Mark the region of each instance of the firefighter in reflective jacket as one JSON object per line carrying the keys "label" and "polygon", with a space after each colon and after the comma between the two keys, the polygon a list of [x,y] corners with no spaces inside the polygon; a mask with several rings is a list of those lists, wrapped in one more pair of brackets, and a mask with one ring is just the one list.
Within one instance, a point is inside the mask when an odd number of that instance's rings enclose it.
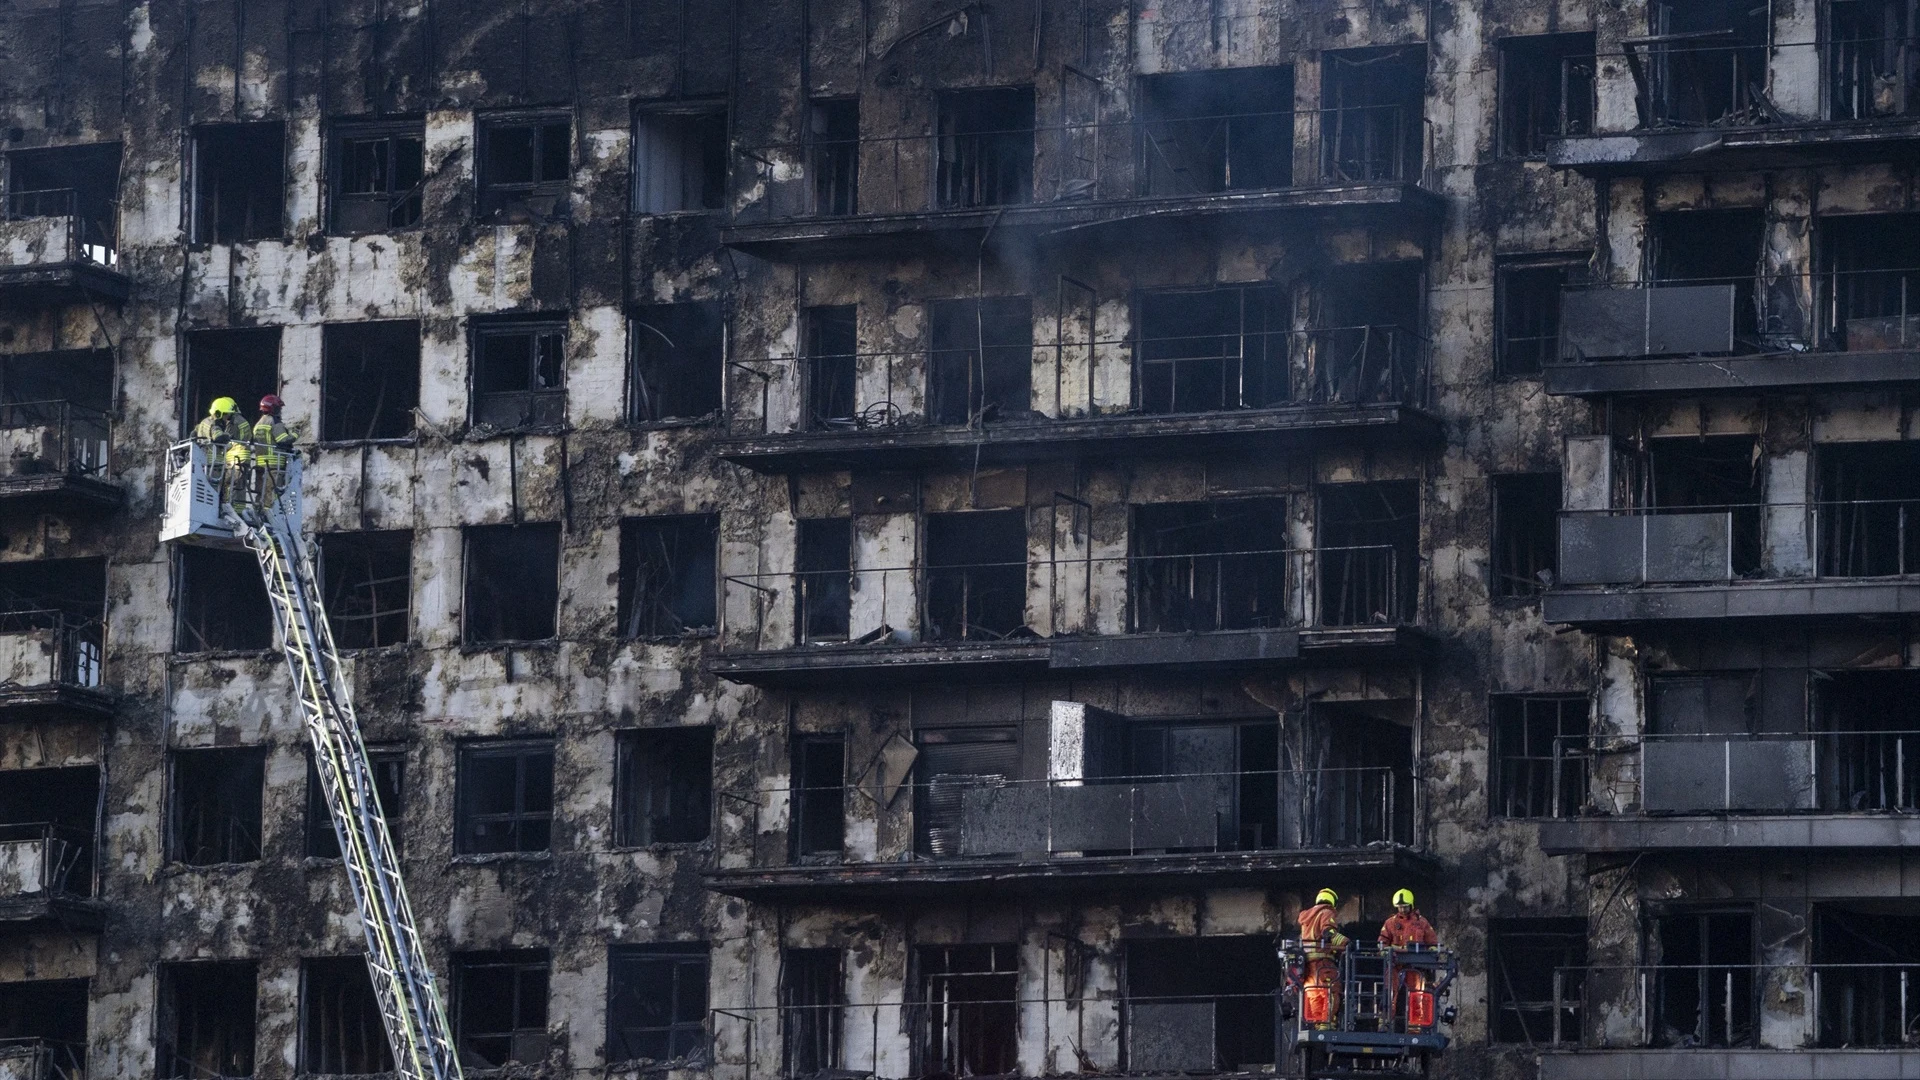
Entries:
{"label": "firefighter in reflective jacket", "polygon": [[242,421],[237,414],[237,402],[231,397],[223,396],[215,398],[210,404],[208,414],[197,424],[192,433],[194,439],[206,443],[217,453],[224,453],[230,443],[242,435]]}
{"label": "firefighter in reflective jacket", "polygon": [[260,415],[252,427],[252,439],[256,464],[271,468],[279,468],[288,461],[287,453],[296,442],[296,433],[281,421],[280,416],[284,402],[276,395],[268,394],[259,403]]}
{"label": "firefighter in reflective jacket", "polygon": [[1303,1000],[1303,1020],[1320,1028],[1332,1028],[1339,1015],[1341,996],[1339,961],[1350,941],[1338,931],[1336,909],[1340,899],[1333,889],[1321,889],[1317,895],[1315,904],[1301,911],[1298,917],[1301,947],[1305,951],[1306,967]]}
{"label": "firefighter in reflective jacket", "polygon": [[[1414,906],[1414,895],[1409,889],[1399,889],[1392,896],[1395,913],[1385,921],[1379,935],[1379,943],[1384,949],[1403,950],[1415,948],[1432,948],[1438,945],[1437,934],[1431,924]],[[1399,1015],[1400,1000],[1404,995],[1407,1005],[1406,1019],[1408,1030],[1430,1029],[1433,1023],[1431,997],[1426,995],[1427,982],[1425,972],[1400,968],[1394,987],[1395,1000],[1393,1014]]]}

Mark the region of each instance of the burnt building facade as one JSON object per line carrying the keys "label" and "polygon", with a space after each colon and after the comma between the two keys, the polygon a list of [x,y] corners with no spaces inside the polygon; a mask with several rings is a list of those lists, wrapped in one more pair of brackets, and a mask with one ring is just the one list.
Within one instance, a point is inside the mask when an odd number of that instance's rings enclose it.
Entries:
{"label": "burnt building facade", "polygon": [[282,395],[309,451],[304,495],[326,599],[464,1062],[476,1073],[700,1077],[1286,1073],[1276,1042],[1274,941],[1322,886],[1365,935],[1407,886],[1462,958],[1448,1076],[1904,1076],[1920,1071],[1920,889],[1903,858],[1920,803],[1919,567],[1920,205],[1920,40],[1908,0],[1355,0],[668,3],[655,0],[52,0],[0,4],[0,1076],[288,1077],[389,1071],[347,886],[252,558],[158,543],[164,456],[219,396]]}

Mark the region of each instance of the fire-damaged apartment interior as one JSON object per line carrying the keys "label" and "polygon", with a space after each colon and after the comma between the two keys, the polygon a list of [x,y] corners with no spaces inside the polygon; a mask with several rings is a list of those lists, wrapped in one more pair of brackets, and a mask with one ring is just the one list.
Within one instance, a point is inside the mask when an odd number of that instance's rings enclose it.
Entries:
{"label": "fire-damaged apartment interior", "polygon": [[304,457],[304,516],[382,806],[467,1075],[739,1080],[1298,1073],[1276,946],[1325,888],[1348,937],[1370,943],[1406,888],[1459,961],[1436,1076],[1539,1080],[1920,1076],[1920,743],[1920,1],[1867,0],[0,0],[0,1078],[332,1078],[395,1072],[348,879],[254,556],[159,542],[167,453],[219,400],[280,396]]}

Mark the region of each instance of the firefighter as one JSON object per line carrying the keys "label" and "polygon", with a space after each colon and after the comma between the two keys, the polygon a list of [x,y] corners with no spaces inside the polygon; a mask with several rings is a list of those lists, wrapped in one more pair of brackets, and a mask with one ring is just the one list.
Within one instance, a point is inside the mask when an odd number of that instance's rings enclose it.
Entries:
{"label": "firefighter", "polygon": [[[1415,898],[1411,890],[1401,888],[1393,894],[1392,901],[1395,911],[1384,923],[1379,935],[1379,943],[1384,949],[1395,950],[1437,947],[1437,934],[1431,924],[1414,906]],[[1411,1007],[1414,993],[1425,993],[1427,986],[1426,972],[1396,966],[1392,982],[1395,998],[1391,1015],[1400,1017],[1403,1000]],[[1424,1030],[1431,1027],[1431,1016],[1414,1016],[1411,1009],[1406,1018],[1408,1030]],[[1432,1011],[1429,997],[1427,1009]]]}
{"label": "firefighter", "polygon": [[287,463],[289,454],[296,440],[296,432],[280,420],[284,402],[277,395],[269,394],[261,398],[259,404],[259,416],[252,426],[253,459],[263,497],[278,489],[280,478],[279,472]]}
{"label": "firefighter", "polygon": [[[1301,911],[1298,917],[1301,945],[1306,955],[1305,1002],[1304,1019],[1318,1028],[1331,1029],[1338,1020],[1341,1001],[1340,959],[1350,942],[1337,927],[1338,894],[1331,888],[1319,890],[1314,905]],[[1324,999],[1324,1007],[1315,999]]]}
{"label": "firefighter", "polygon": [[208,414],[195,427],[192,434],[194,439],[206,443],[217,452],[224,453],[228,444],[241,435],[241,420],[237,414],[237,403],[232,397],[222,396],[214,399],[209,406]]}

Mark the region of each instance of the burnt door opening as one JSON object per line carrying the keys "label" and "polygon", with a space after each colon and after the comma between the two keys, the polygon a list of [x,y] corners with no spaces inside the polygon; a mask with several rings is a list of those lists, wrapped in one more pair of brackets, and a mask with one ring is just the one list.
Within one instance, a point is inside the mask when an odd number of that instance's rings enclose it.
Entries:
{"label": "burnt door opening", "polygon": [[1920,57],[1916,57],[1915,23],[1917,14],[1911,0],[1832,0],[1827,6],[1828,17],[1826,66],[1831,119],[1863,120],[1912,115],[1920,105]]}
{"label": "burnt door opening", "polygon": [[254,1074],[257,971],[251,961],[167,963],[160,968],[158,1075],[166,1080],[197,1080],[208,1077],[250,1077]]}
{"label": "burnt door opening", "polygon": [[1811,961],[1817,974],[1816,1047],[1904,1047],[1912,1045],[1915,1008],[1914,983],[1920,976],[1920,914],[1908,900],[1815,904],[1812,921]]}
{"label": "burnt door opening", "polygon": [[796,608],[797,636],[800,643],[845,641],[850,634],[852,526],[851,518],[803,519],[797,525],[796,576]]}
{"label": "burnt door opening", "polygon": [[394,1066],[379,1006],[365,957],[355,956],[309,958],[302,963],[300,1043],[302,1070],[309,1075],[361,1075],[393,1072]]}
{"label": "burnt door opening", "polygon": [[944,1073],[954,1077],[1010,1075],[1017,1070],[1016,1048],[1018,967],[1015,944],[922,946],[914,952],[919,972],[920,1010],[924,1016],[920,1052],[921,1074]]}
{"label": "burnt door opening", "polygon": [[51,1072],[28,1071],[18,1075],[21,1080],[85,1080],[87,1074],[88,1034],[88,981],[84,979],[19,981],[0,983],[0,1047],[32,1047],[37,1044],[51,1060]]}
{"label": "burnt door opening", "polygon": [[0,894],[17,896],[25,883],[62,897],[92,897],[100,794],[100,769],[96,766],[75,767],[16,769],[0,771],[0,843],[41,841],[44,845],[38,876],[26,862],[32,857],[16,847],[13,864]]}
{"label": "burnt door opening", "polygon": [[944,209],[1002,206],[1030,202],[1033,196],[1035,98],[1032,86],[947,91],[938,100],[938,156],[936,176],[936,207]]}
{"label": "burnt door opening", "polygon": [[1591,133],[1595,106],[1595,36],[1590,32],[1541,34],[1509,37],[1499,41],[1499,142],[1501,154],[1506,157],[1544,159],[1550,140]]}
{"label": "burnt door opening", "polygon": [[783,951],[780,993],[782,1020],[784,1077],[806,1077],[842,1067],[842,1015],[845,1002],[843,951],[835,948],[790,948]]}
{"label": "burnt door opening", "polygon": [[1818,808],[1829,812],[1860,813],[1920,810],[1920,673],[1908,671],[1826,671],[1813,680],[1813,720]]}
{"label": "burnt door opening", "polygon": [[1137,396],[1141,410],[1152,415],[1273,407],[1292,398],[1288,366],[1289,306],[1285,292],[1276,286],[1256,285],[1140,294],[1138,302],[1139,333],[1136,368]]}
{"label": "burnt door opening", "polygon": [[791,777],[794,788],[792,855],[797,860],[836,861],[842,856],[845,830],[846,768],[845,736],[837,734],[813,734],[798,736],[794,749]]}
{"label": "burnt door opening", "polygon": [[1750,909],[1680,909],[1658,914],[1650,931],[1659,959],[1656,967],[1653,1040],[1656,1046],[1721,1048],[1751,1045],[1755,1034],[1754,919]]}
{"label": "burnt door opening", "polygon": [[1286,499],[1252,499],[1205,503],[1146,504],[1134,506],[1128,578],[1133,633],[1177,632],[1182,633],[1284,626],[1291,622],[1287,608],[1288,522]]}
{"label": "burnt door opening", "polygon": [[857,414],[856,395],[858,361],[857,332],[857,307],[853,305],[808,307],[803,313],[804,349],[803,357],[807,424],[811,429],[842,430],[863,426]]}
{"label": "burnt door opening", "polygon": [[1561,479],[1558,473],[1511,474],[1492,477],[1493,513],[1493,548],[1490,561],[1491,591],[1496,597],[1517,598],[1536,596],[1553,581],[1557,568],[1557,517],[1561,502]]}
{"label": "burnt door opening", "polygon": [[841,216],[858,213],[859,103],[857,99],[817,99],[808,104],[808,167],[812,178],[813,212],[820,215]]}
{"label": "burnt door opening", "polygon": [[1129,1073],[1206,1072],[1260,1072],[1276,1063],[1276,995],[1283,975],[1271,940],[1261,935],[1146,939],[1125,941],[1123,996],[1126,1002],[1126,1068]]}
{"label": "burnt door opening", "polygon": [[1010,636],[1026,627],[1027,547],[1027,518],[1024,509],[926,514],[922,590],[922,638],[928,641],[995,640]]}
{"label": "burnt door opening", "polygon": [[1330,485],[1320,488],[1318,527],[1318,623],[1324,626],[1392,625],[1411,622],[1416,613],[1419,581],[1419,525],[1418,484],[1412,480]]}
{"label": "burnt door opening", "polygon": [[1215,831],[1212,850],[1260,850],[1280,846],[1281,831],[1278,777],[1278,726],[1271,720],[1223,723],[1138,723],[1129,727],[1125,749],[1125,774],[1136,780],[1166,779],[1174,781],[1193,798],[1213,808]]}
{"label": "burnt door opening", "polygon": [[1816,448],[1816,512],[1819,573],[1832,577],[1870,577],[1903,575],[1920,570],[1920,442],[1895,442],[1821,445]]}
{"label": "burnt door opening", "polygon": [[[1653,286],[1731,286],[1733,290],[1733,336],[1737,352],[1758,348],[1761,329],[1758,293],[1765,227],[1764,212],[1758,209],[1669,211],[1649,215],[1646,239]],[[1667,319],[1689,324],[1683,328],[1696,338],[1724,334],[1724,299],[1703,299],[1699,307],[1690,311],[1664,313]]]}
{"label": "burnt door opening", "polygon": [[1024,296],[933,301],[929,305],[930,341],[927,407],[932,424],[961,425],[1015,418],[1032,412],[1033,323],[1031,297]]}
{"label": "burnt door opening", "polygon": [[916,731],[915,740],[919,753],[914,766],[914,779],[916,851],[938,858],[960,853],[963,792],[969,787],[999,783],[1017,777],[1019,766],[1018,729],[1010,726],[929,730]]}
{"label": "burnt door opening", "polygon": [[1332,184],[1414,181],[1421,175],[1427,54],[1422,46],[1334,50],[1324,54],[1321,125],[1322,182]]}
{"label": "burnt door opening", "polygon": [[1754,0],[1663,0],[1650,6],[1651,35],[1663,39],[1649,46],[1628,46],[1628,61],[1642,90],[1640,102],[1644,124],[1654,127],[1742,126],[1779,119],[1778,111],[1767,98],[1771,4]]}
{"label": "burnt door opening", "polygon": [[1354,404],[1409,400],[1424,372],[1424,297],[1422,264],[1411,261],[1352,264],[1328,269],[1315,285],[1313,329],[1307,332],[1309,380],[1315,402]]}
{"label": "burnt door opening", "polygon": [[1701,529],[1725,534],[1731,573],[1750,576],[1762,568],[1762,528],[1761,507],[1764,500],[1763,458],[1754,439],[1746,436],[1715,436],[1702,438],[1671,438],[1651,440],[1639,472],[1635,504],[1659,512],[1704,511],[1729,515],[1726,522],[1701,518]]}
{"label": "burnt door opening", "polygon": [[1920,214],[1902,213],[1823,217],[1817,220],[1819,273],[1816,303],[1823,344],[1849,351],[1899,350],[1920,347]]}
{"label": "burnt door opening", "polygon": [[1294,131],[1294,72],[1291,65],[1145,76],[1140,79],[1139,166],[1140,193],[1149,196],[1183,195],[1288,187],[1292,182]]}
{"label": "burnt door opening", "polygon": [[1413,780],[1413,734],[1411,725],[1371,711],[1367,706],[1349,703],[1317,703],[1308,714],[1309,741],[1300,764],[1307,766],[1303,774],[1282,773],[1282,810],[1296,806],[1308,847],[1356,848],[1383,842],[1406,844],[1413,842],[1415,787]]}

